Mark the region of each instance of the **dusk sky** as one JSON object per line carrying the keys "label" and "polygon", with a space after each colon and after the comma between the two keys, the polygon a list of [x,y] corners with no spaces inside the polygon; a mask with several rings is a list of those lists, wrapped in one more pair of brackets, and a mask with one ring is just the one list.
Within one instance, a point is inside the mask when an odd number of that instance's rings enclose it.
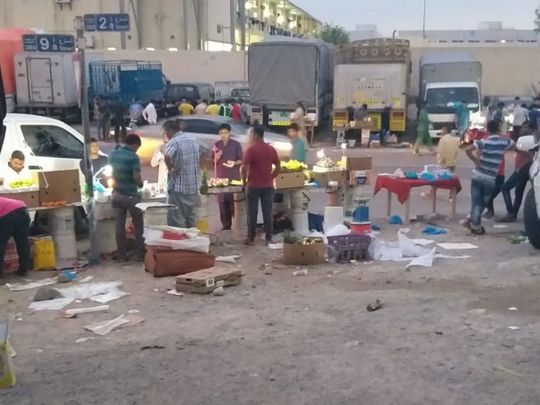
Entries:
{"label": "dusk sky", "polygon": [[[422,30],[423,0],[291,0],[323,22],[332,22],[343,26],[350,31],[358,24],[376,24],[383,34],[389,34],[395,29],[400,30]],[[540,0],[516,0],[508,1],[486,0],[427,0],[427,8],[426,29],[475,29],[480,21],[502,21],[505,27],[532,29],[535,16],[534,11],[538,7]]]}

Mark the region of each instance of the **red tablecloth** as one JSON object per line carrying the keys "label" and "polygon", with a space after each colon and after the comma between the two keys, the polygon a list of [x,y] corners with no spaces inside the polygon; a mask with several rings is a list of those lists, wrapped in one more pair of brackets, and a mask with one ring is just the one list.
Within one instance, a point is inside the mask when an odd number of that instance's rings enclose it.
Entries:
{"label": "red tablecloth", "polygon": [[398,201],[403,204],[408,198],[411,188],[425,186],[434,186],[438,188],[447,189],[456,188],[458,193],[460,192],[462,188],[458,176],[452,179],[431,181],[420,179],[413,179],[399,178],[391,176],[378,175],[376,181],[374,195],[384,188],[397,195]]}

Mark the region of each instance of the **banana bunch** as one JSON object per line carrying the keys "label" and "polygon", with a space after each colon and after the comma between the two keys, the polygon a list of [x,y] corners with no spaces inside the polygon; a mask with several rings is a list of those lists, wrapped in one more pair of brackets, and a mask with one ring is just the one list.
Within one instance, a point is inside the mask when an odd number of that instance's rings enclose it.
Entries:
{"label": "banana bunch", "polygon": [[12,189],[17,189],[26,187],[30,187],[34,185],[34,182],[30,180],[17,180],[19,181],[15,181],[9,184],[9,187]]}
{"label": "banana bunch", "polygon": [[281,161],[281,171],[284,172],[303,172],[303,171],[308,169],[307,165],[299,161],[295,160],[290,160],[286,162]]}

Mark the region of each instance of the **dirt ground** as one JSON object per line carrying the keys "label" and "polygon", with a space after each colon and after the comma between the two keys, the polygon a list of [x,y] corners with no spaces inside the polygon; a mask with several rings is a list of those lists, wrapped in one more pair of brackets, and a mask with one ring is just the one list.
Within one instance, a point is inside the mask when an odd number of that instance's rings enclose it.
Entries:
{"label": "dirt ground", "polygon": [[[224,297],[189,295],[179,297],[166,294],[175,282],[173,278],[155,279],[143,271],[141,264],[115,266],[107,262],[78,276],[94,275],[94,281],[120,280],[129,295],[113,302],[108,313],[84,314],[75,319],[60,319],[55,311],[32,312],[27,306],[36,291],[14,292],[0,288],[0,312],[10,314],[12,343],[18,354],[14,360],[18,382],[15,387],[0,391],[0,404],[118,404],[364,404],[368,405],[457,404],[540,404],[540,354],[537,343],[540,330],[540,265],[537,252],[527,244],[511,245],[509,238],[520,233],[522,222],[498,229],[487,221],[488,236],[472,237],[454,221],[439,220],[437,224],[451,229],[448,234],[429,238],[437,241],[470,242],[480,247],[473,251],[438,251],[448,254],[470,254],[469,260],[436,259],[433,267],[405,269],[406,263],[380,262],[309,267],[307,276],[293,277],[296,267],[280,264],[281,253],[261,246],[247,249],[234,236],[221,234],[219,245],[213,248],[214,253],[243,255],[236,265],[226,265],[242,269],[245,278],[240,286],[228,288]],[[125,314],[136,308],[145,319],[143,324],[118,330],[101,337],[84,330],[84,325]],[[375,152],[378,172],[389,170],[389,166],[417,167],[431,158],[412,159],[406,151]],[[381,194],[372,200],[372,218],[383,228],[377,237],[393,241],[400,226],[389,225],[384,217],[385,196]],[[468,204],[468,167],[461,157],[464,191],[458,207],[463,218]],[[430,203],[415,192],[414,212],[429,212]],[[366,306],[378,298],[385,304],[380,311],[366,312]],[[410,237],[421,237],[422,223],[408,225]],[[315,193],[314,206],[324,206],[324,195]],[[163,349],[140,350],[148,345],[163,345]],[[82,337],[95,338],[76,344],[76,340]],[[34,279],[51,275],[46,273],[33,274]],[[270,264],[269,270],[260,270],[263,263]],[[440,195],[442,213],[446,197]],[[89,306],[89,302],[69,306]]]}

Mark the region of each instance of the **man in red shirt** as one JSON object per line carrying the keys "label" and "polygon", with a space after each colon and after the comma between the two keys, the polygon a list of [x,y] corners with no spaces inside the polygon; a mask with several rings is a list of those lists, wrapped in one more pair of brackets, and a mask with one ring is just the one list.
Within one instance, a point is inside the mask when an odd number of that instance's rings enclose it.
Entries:
{"label": "man in red shirt", "polygon": [[0,197],[0,284],[3,284],[3,277],[4,279],[3,268],[6,244],[12,236],[14,238],[19,259],[19,267],[17,273],[20,276],[25,276],[29,270],[30,260],[30,248],[29,239],[30,217],[24,202],[17,200]]}
{"label": "man in red shirt", "polygon": [[242,178],[247,186],[246,194],[248,221],[248,236],[245,242],[246,245],[250,246],[254,245],[258,213],[258,206],[260,200],[263,214],[264,226],[266,238],[266,244],[270,243],[272,239],[272,209],[274,193],[274,178],[279,174],[280,168],[280,161],[276,150],[271,146],[264,142],[264,128],[260,126],[256,126],[252,131],[252,145],[247,151],[243,159],[242,172]]}
{"label": "man in red shirt", "polygon": [[232,108],[231,117],[234,122],[241,122],[242,118],[241,107],[241,105],[238,101],[234,100],[232,102]]}

